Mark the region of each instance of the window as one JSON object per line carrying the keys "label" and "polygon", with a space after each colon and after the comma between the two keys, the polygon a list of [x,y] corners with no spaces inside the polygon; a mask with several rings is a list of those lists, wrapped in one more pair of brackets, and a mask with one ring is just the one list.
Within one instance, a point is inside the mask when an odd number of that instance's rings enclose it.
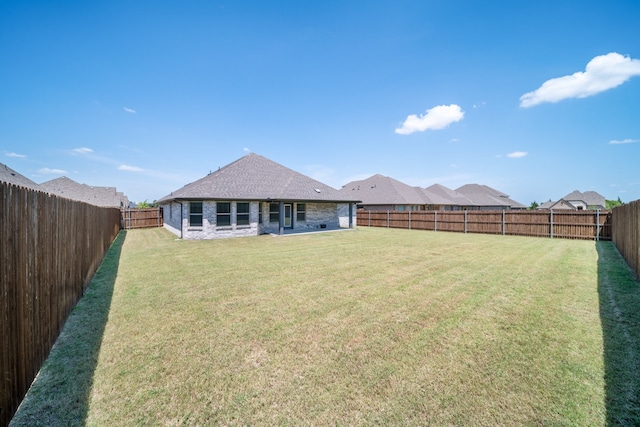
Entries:
{"label": "window", "polygon": [[231,202],[217,202],[217,211],[216,224],[218,227],[231,226]]}
{"label": "window", "polygon": [[249,216],[249,202],[237,202],[237,209],[236,224],[239,226],[250,225]]}
{"label": "window", "polygon": [[300,222],[305,221],[306,219],[306,205],[303,203],[298,203],[296,209],[296,220]]}
{"label": "window", "polygon": [[189,213],[189,225],[192,226],[201,227],[203,224],[203,202],[190,202],[189,205],[190,212]]}
{"label": "window", "polygon": [[279,203],[270,203],[269,206],[269,221],[272,222],[279,222]]}

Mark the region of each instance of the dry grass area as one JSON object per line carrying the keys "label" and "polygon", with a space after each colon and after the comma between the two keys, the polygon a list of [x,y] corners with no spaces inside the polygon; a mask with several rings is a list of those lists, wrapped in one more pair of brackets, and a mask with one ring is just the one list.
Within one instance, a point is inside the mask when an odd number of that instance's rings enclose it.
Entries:
{"label": "dry grass area", "polygon": [[[633,354],[624,344],[618,360],[608,354],[606,346],[621,339],[634,340],[640,328],[637,323],[617,332],[601,324],[603,289],[601,281],[603,257],[607,257],[609,295],[615,299],[617,281],[639,288],[610,243],[362,228],[352,231],[279,237],[265,236],[218,241],[181,241],[162,229],[127,231],[118,258],[101,267],[101,274],[111,274],[113,282],[89,287],[103,297],[88,300],[108,308],[108,319],[92,329],[100,337],[90,359],[72,341],[53,349],[63,353],[67,364],[85,366],[86,387],[75,393],[49,387],[45,381],[65,374],[43,368],[40,383],[13,421],[36,425],[59,419],[65,424],[110,425],[544,425],[602,425],[633,422],[637,384],[638,365],[619,375],[606,364],[624,365]],[[59,398],[76,399],[78,408],[42,419],[42,410]],[[614,401],[617,386],[629,393],[617,407]],[[618,375],[633,377],[618,386],[611,382]],[[91,310],[82,300],[75,315]],[[616,312],[624,320],[626,305]],[[638,296],[624,304],[638,303]]]}

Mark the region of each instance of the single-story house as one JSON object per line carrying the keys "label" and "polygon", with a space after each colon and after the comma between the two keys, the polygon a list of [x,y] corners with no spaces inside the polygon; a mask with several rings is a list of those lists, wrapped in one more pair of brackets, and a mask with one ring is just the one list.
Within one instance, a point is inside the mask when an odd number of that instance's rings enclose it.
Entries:
{"label": "single-story house", "polygon": [[426,210],[429,201],[422,189],[418,187],[412,187],[402,182],[390,177],[377,174],[366,179],[349,182],[343,186],[340,192],[346,196],[361,200],[357,207],[369,210],[395,210],[399,211],[412,210]]}
{"label": "single-story house", "polygon": [[577,190],[575,190],[568,194],[556,202],[546,202],[537,209],[564,210],[606,210],[606,201],[605,197],[594,191],[581,192]]}
{"label": "single-story house", "polygon": [[523,210],[527,208],[526,206],[512,199],[506,194],[486,185],[474,184],[466,184],[454,190],[458,193],[464,196],[472,202],[472,207],[469,209],[486,210]]}
{"label": "single-story house", "polygon": [[129,201],[126,195],[117,191],[115,187],[106,187],[90,186],[85,184],[81,184],[67,177],[61,177],[38,184],[15,171],[4,164],[0,163],[0,182],[7,182],[19,186],[70,199],[83,202],[97,206],[104,207],[122,208],[129,206]]}
{"label": "single-story house", "polygon": [[525,209],[525,206],[509,198],[506,194],[485,185],[469,184],[463,186],[456,190],[452,190],[440,184],[435,184],[427,188],[413,187],[390,177],[377,174],[363,180],[353,181],[344,185],[340,191],[346,195],[351,195],[361,201],[357,207],[368,210],[393,210],[397,211],[418,210],[438,210],[443,211]]}
{"label": "single-story house", "polygon": [[38,188],[42,191],[62,197],[83,202],[97,206],[104,207],[109,207],[121,209],[129,206],[129,202],[128,197],[114,187],[91,186],[79,183],[67,177],[62,176],[40,184]]}
{"label": "single-story house", "polygon": [[164,227],[184,239],[212,239],[269,234],[284,234],[302,231],[316,231],[343,228],[353,228],[356,223],[355,206],[358,200],[322,183],[257,154],[251,153],[171,193],[156,202],[163,208]]}
{"label": "single-story house", "polygon": [[474,209],[474,206],[472,201],[457,191],[450,189],[440,184],[434,184],[424,189],[424,191],[432,202],[434,206],[433,210],[456,211]]}

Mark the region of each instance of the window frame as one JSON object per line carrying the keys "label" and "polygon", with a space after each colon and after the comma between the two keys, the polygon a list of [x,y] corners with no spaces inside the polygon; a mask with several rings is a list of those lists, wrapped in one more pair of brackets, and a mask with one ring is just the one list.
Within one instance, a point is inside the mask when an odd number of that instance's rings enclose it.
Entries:
{"label": "window frame", "polygon": [[[216,202],[216,227],[232,227],[232,211],[231,202],[221,201]],[[223,205],[228,205],[228,212],[221,212],[220,208]],[[222,218],[226,218],[229,224],[221,223]]]}
{"label": "window frame", "polygon": [[[269,203],[269,222],[272,223],[279,223],[280,219],[280,204],[278,203],[271,203],[273,202]],[[273,209],[275,205],[276,210],[273,210]]]}
{"label": "window frame", "polygon": [[[189,227],[203,227],[203,201],[189,201]],[[197,211],[198,209],[193,209],[199,205],[199,212]],[[197,220],[199,217],[199,221]]]}
{"label": "window frame", "polygon": [[[236,225],[240,227],[245,227],[250,226],[250,202],[236,202]],[[240,205],[246,205],[246,212],[240,212]]]}
{"label": "window frame", "polygon": [[306,203],[297,203],[296,206],[296,221],[299,222],[306,222]]}

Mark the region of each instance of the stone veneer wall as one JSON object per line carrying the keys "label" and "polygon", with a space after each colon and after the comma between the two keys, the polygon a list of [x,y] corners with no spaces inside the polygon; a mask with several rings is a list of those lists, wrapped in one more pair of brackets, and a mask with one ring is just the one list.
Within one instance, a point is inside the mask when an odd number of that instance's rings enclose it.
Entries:
{"label": "stone veneer wall", "polygon": [[[188,225],[189,217],[189,202],[184,201],[182,204],[174,202],[164,206],[164,226],[174,234],[185,239],[213,239],[235,237],[252,236],[260,234],[279,233],[279,222],[269,222],[269,202],[250,202],[250,212],[249,216],[250,226],[237,226],[235,222],[237,207],[235,200],[231,202],[231,210],[232,226],[216,228],[216,201],[203,201],[203,227],[192,227]],[[296,209],[298,204],[293,202],[293,224],[294,230],[319,230],[324,229],[349,228],[349,203],[334,203],[306,202],[306,221],[297,221]],[[356,223],[356,211],[354,206],[353,213],[353,227]],[[259,223],[259,209],[262,209],[262,224]]]}

